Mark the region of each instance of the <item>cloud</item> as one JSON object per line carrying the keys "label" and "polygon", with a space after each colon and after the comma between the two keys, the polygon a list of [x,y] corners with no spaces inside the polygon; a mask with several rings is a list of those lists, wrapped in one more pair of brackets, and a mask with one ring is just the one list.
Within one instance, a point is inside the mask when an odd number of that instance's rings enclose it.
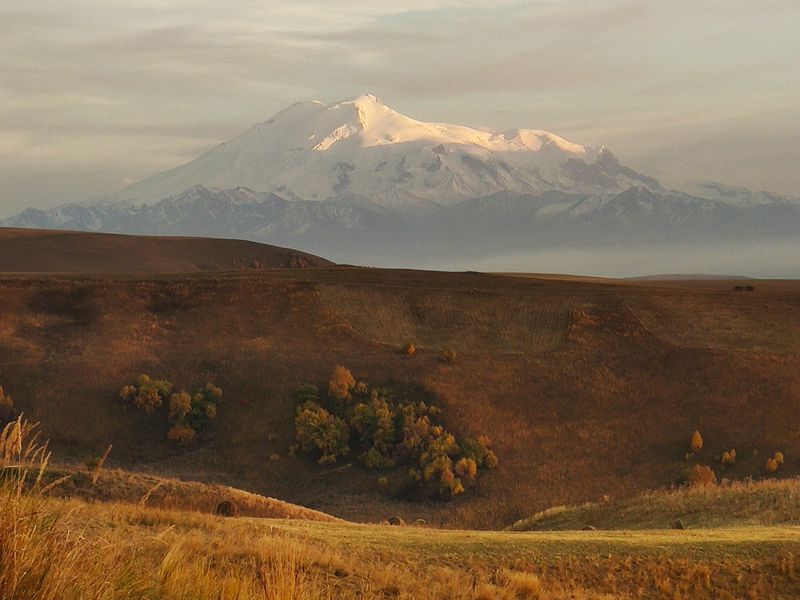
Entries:
{"label": "cloud", "polygon": [[[796,32],[800,22],[800,4],[792,0],[727,0],[652,2],[633,0],[418,0],[383,3],[364,0],[323,1],[217,0],[5,0],[0,7],[0,174],[16,180],[14,198],[0,194],[0,214],[18,208],[21,201],[51,204],[111,192],[123,177],[148,175],[148,169],[172,166],[266,118],[297,99],[332,101],[370,90],[411,116],[503,128],[528,126],[550,129],[584,143],[609,145],[634,166],[671,165],[676,179],[701,176],[765,188],[777,181],[778,191],[800,193],[796,159],[779,140],[800,136],[800,65]],[[725,127],[746,131],[748,155],[769,157],[768,177],[750,168],[747,182],[738,178],[743,171],[724,167],[742,154],[745,141],[722,135]],[[95,168],[80,180],[62,175],[71,168],[82,170],[92,160]],[[36,166],[25,186],[19,165]]]}

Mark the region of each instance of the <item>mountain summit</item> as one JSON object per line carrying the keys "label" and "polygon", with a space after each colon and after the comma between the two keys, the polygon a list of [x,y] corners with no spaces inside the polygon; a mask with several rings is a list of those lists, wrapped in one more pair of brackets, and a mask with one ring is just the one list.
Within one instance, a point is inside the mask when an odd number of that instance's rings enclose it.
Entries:
{"label": "mountain summit", "polygon": [[524,129],[501,132],[480,130],[462,126],[419,121],[403,115],[382,103],[375,95],[366,94],[353,99],[326,105],[319,102],[299,102],[185,165],[133,185],[119,193],[115,199],[149,203],[180,194],[189,187],[199,184],[211,189],[226,189],[241,186],[295,200],[328,201],[345,196],[384,208],[405,211],[457,204],[466,199],[486,197],[496,193],[535,194],[551,191],[598,194],[623,191],[635,184],[659,188],[658,183],[621,166],[608,150],[577,145],[547,131]]}
{"label": "mountain summit", "polygon": [[[629,275],[653,272],[738,272],[751,275],[797,273],[790,248],[800,248],[800,201],[704,181],[682,191],[666,189],[657,181],[624,166],[607,149],[577,145],[545,130],[521,129],[502,132],[414,120],[388,107],[372,94],[363,96],[327,105],[300,101],[186,164],[133,185],[102,202],[66,205],[44,211],[31,208],[1,222],[0,226],[81,230],[122,233],[239,238],[306,250],[342,263],[433,268],[480,268]],[[762,259],[770,251],[780,260],[773,262]],[[758,272],[741,265],[760,264]]]}

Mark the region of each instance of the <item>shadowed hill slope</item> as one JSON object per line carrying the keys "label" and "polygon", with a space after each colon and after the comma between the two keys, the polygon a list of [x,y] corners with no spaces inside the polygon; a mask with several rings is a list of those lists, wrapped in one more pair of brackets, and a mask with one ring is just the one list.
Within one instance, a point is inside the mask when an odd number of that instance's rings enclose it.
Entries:
{"label": "shadowed hill slope", "polygon": [[[800,475],[800,442],[796,417],[800,412],[800,282],[755,281],[753,292],[735,292],[733,282],[641,283],[337,267],[330,269],[288,270],[218,274],[91,276],[0,275],[0,382],[29,419],[38,421],[60,456],[83,460],[113,443],[111,466],[144,469],[243,488],[350,519],[381,520],[393,514],[438,525],[502,527],[551,506],[626,497],[672,484],[691,463],[712,465],[723,478],[764,477],[764,459],[779,448],[787,459],[774,477]],[[487,434],[493,440],[500,467],[480,477],[477,488],[451,502],[421,504],[404,501],[397,491],[405,471],[390,471],[385,489],[375,483],[381,473],[344,461],[324,468],[308,457],[289,455],[296,406],[290,392],[304,381],[323,385],[335,364],[347,365],[359,381],[422,385],[437,394],[447,429],[459,435]],[[166,416],[149,416],[119,400],[119,390],[143,372],[191,389],[212,380],[226,392],[205,440],[177,448],[166,439]],[[705,446],[686,460],[693,430],[701,430]],[[722,468],[717,456],[733,447],[739,452],[736,464]],[[439,362],[439,349],[448,344],[458,353],[454,365]],[[409,341],[420,348],[414,356],[402,356],[400,346]]]}
{"label": "shadowed hill slope", "polygon": [[332,262],[307,253],[249,241],[205,238],[137,236],[95,233],[0,228],[0,272],[40,273],[166,273],[208,271],[232,271],[248,269],[297,268],[332,266]]}

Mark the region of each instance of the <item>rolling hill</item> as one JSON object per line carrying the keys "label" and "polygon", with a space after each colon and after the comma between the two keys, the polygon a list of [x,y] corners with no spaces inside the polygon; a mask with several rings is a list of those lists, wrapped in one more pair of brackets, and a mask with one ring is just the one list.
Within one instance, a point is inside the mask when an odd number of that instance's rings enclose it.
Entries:
{"label": "rolling hill", "polygon": [[[787,457],[776,478],[800,474],[796,416],[800,411],[800,284],[792,281],[751,281],[753,292],[734,291],[735,281],[646,282],[335,267],[218,273],[87,275],[7,274],[0,276],[0,383],[28,418],[38,421],[59,455],[74,461],[97,455],[113,442],[112,465],[239,487],[349,519],[377,521],[394,514],[410,520],[420,517],[437,526],[501,527],[554,505],[627,497],[672,484],[691,463],[709,464],[727,478],[764,477],[764,458],[779,448]],[[375,484],[379,473],[345,462],[324,468],[305,456],[291,454],[295,408],[291,390],[305,381],[323,386],[335,364],[348,366],[357,378],[372,382],[421,385],[436,395],[448,429],[462,435],[488,434],[500,461],[498,469],[481,476],[477,489],[450,502],[409,502],[401,494],[404,470],[387,471],[388,488]],[[167,420],[144,414],[119,399],[119,390],[143,372],[191,389],[211,380],[225,390],[218,417],[203,440],[178,448],[166,439]],[[689,438],[697,428],[706,440],[703,450],[687,460]],[[735,446],[740,454],[736,464],[722,468],[717,455]],[[458,353],[454,365],[439,362],[439,350],[448,345]],[[419,348],[414,356],[403,356],[399,348],[409,341]]]}
{"label": "rolling hill", "polygon": [[0,272],[57,273],[157,273],[227,271],[252,269],[287,268],[303,268],[332,266],[331,262],[308,253],[252,242],[236,240],[175,237],[154,237],[44,230],[0,228]]}
{"label": "rolling hill", "polygon": [[724,485],[683,488],[667,491],[648,492],[640,496],[611,501],[571,506],[553,507],[514,524],[507,529],[516,531],[595,530],[635,530],[674,529],[678,520],[680,527],[689,529],[782,526],[797,526],[800,522],[800,478],[781,481],[767,481],[736,483],[728,483]]}

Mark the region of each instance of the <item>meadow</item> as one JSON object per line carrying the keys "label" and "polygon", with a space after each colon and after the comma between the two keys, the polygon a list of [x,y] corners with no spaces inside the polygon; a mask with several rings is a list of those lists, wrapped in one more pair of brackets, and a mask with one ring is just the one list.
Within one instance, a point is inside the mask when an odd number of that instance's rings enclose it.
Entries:
{"label": "meadow", "polygon": [[795,598],[800,591],[800,529],[792,525],[740,525],[732,518],[730,526],[679,531],[662,529],[519,532],[453,531],[417,526],[370,525],[286,518],[220,517],[187,506],[182,510],[152,507],[146,495],[138,503],[57,498],[58,488],[75,475],[49,476],[49,453],[20,421],[7,426],[0,438],[0,589],[3,600],[110,600],[139,598],[211,600],[373,598],[436,599],[562,599],[661,598],[670,600],[704,598]]}

